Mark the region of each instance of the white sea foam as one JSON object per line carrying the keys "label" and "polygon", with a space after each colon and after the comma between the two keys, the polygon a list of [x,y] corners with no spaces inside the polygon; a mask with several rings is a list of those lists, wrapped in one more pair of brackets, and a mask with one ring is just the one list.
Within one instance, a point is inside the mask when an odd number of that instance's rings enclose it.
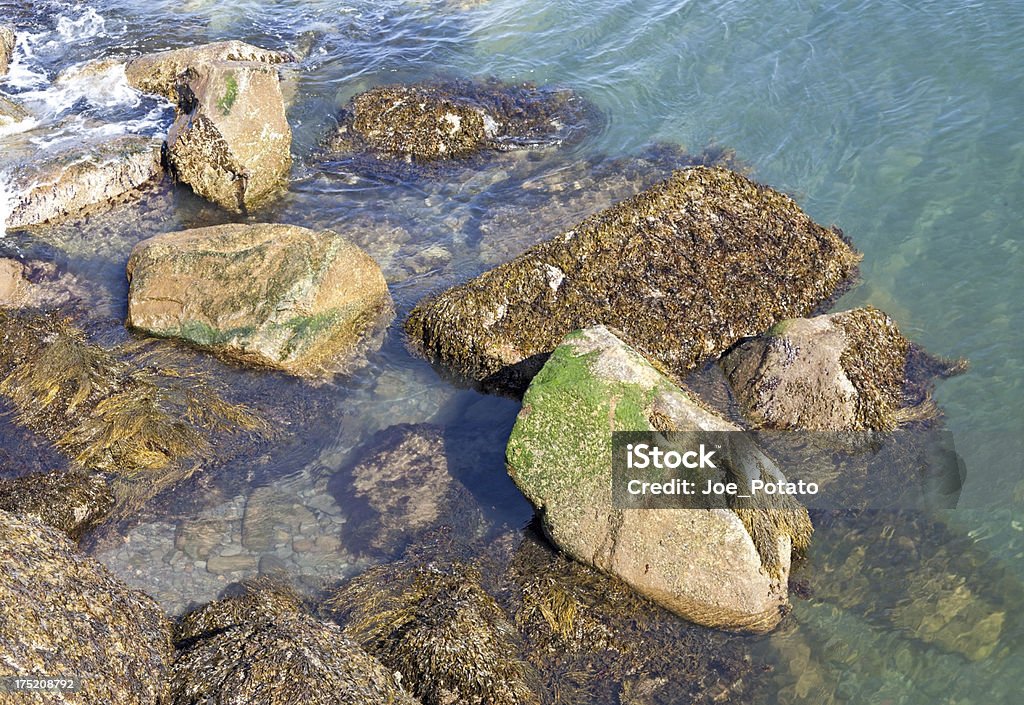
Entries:
{"label": "white sea foam", "polygon": [[13,185],[10,177],[8,173],[4,171],[0,171],[0,237],[6,233],[6,224],[11,213],[13,201],[15,194]]}

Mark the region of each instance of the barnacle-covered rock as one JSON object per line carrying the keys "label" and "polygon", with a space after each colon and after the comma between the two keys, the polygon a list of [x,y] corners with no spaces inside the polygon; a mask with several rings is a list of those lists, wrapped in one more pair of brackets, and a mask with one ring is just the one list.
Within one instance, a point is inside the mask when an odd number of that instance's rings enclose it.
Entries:
{"label": "barnacle-covered rock", "polygon": [[21,517],[35,517],[48,525],[63,531],[76,540],[91,527],[103,520],[112,508],[115,501],[106,477],[75,471],[52,471],[45,473],[32,473],[15,478],[7,479],[0,478],[0,509]]}
{"label": "barnacle-covered rock", "polygon": [[523,658],[521,638],[498,603],[481,587],[478,573],[462,565],[421,564],[414,560],[371,568],[339,589],[325,604],[325,610],[340,622],[348,634],[390,668],[401,673],[403,682],[427,705],[462,703],[469,705],[539,705],[541,700],[536,672]]}
{"label": "barnacle-covered rock", "polygon": [[224,705],[362,705],[375,702],[384,705],[414,705],[417,701],[402,689],[392,674],[351,640],[333,623],[320,621],[304,611],[300,597],[271,579],[260,579],[247,585],[242,594],[217,601],[183,617],[175,637],[179,652],[171,675],[173,705],[198,705],[214,702]]}
{"label": "barnacle-covered rock", "polygon": [[0,677],[60,676],[77,678],[79,689],[74,693],[54,697],[53,702],[96,703],[127,703],[150,705],[165,702],[167,675],[173,655],[170,622],[152,599],[125,586],[93,559],[80,555],[65,534],[34,519],[20,520],[0,509]]}
{"label": "barnacle-covered rock", "polygon": [[790,198],[722,168],[698,167],[677,171],[670,179],[589,218],[569,230],[530,249],[516,259],[418,304],[404,325],[413,346],[438,365],[482,385],[521,390],[566,333],[599,323],[615,327],[628,344],[679,377],[744,337],[759,334],[784,318],[809,313],[831,296],[853,273],[858,257],[837,231],[816,225]]}

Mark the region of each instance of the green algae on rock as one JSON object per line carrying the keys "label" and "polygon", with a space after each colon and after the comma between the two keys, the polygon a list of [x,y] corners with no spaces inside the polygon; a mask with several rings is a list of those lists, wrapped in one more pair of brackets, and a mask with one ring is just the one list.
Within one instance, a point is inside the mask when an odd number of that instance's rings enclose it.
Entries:
{"label": "green algae on rock", "polygon": [[696,167],[675,172],[670,179],[589,218],[569,230],[526,251],[517,258],[417,305],[404,325],[413,346],[433,362],[486,387],[522,389],[565,334],[597,323],[619,329],[625,341],[678,377],[747,336],[759,334],[784,318],[809,313],[830,297],[852,276],[858,257],[837,231],[816,225],[790,198],[722,168]]}
{"label": "green algae on rock", "polygon": [[[782,617],[788,604],[787,581],[792,552],[807,548],[812,530],[806,510],[790,498],[774,505],[664,509],[616,509],[612,501],[612,432],[619,431],[729,432],[740,428],[703,407],[602,325],[568,335],[530,385],[506,450],[509,475],[538,510],[546,532],[560,548],[576,559],[618,577],[649,598],[685,618],[703,625],[735,630],[762,632],[772,629]],[[743,452],[742,462],[781,477],[770,461],[753,448]]]}
{"label": "green algae on rock", "polygon": [[30,474],[8,479],[0,479],[0,509],[20,517],[33,517],[52,527],[59,529],[77,540],[88,530],[103,520],[116,502],[105,476],[73,470]]}
{"label": "green algae on rock", "polygon": [[531,84],[509,85],[492,79],[483,81],[458,80],[450,82],[381,86],[357,95],[341,113],[338,128],[327,138],[326,147],[329,152],[342,153],[368,151],[384,159],[400,159],[422,162],[461,158],[487,151],[500,151],[557,144],[575,138],[584,125],[590,107],[572,91],[537,87]]}
{"label": "green algae on rock", "polygon": [[0,510],[0,654],[0,677],[71,676],[79,680],[78,692],[53,696],[52,702],[158,704],[166,702],[166,679],[173,655],[170,622],[152,599],[125,586],[96,561],[79,554],[66,535],[33,519],[21,520]]}
{"label": "green algae on rock", "polygon": [[384,705],[415,705],[415,701],[384,666],[351,641],[336,624],[320,621],[304,611],[301,599],[286,587],[267,578],[246,583],[241,594],[213,602],[184,617],[176,632],[177,658],[172,668],[172,705],[197,705],[214,702],[230,705],[362,705],[375,702]]}
{"label": "green algae on rock", "polygon": [[178,78],[178,116],[167,136],[167,164],[176,178],[188,184],[199,195],[232,212],[249,212],[269,202],[286,184],[291,164],[291,131],[287,121],[277,68],[258,62],[214,61],[189,68]]}
{"label": "green algae on rock", "polygon": [[354,367],[368,350],[380,344],[380,333],[394,314],[385,279],[376,263],[356,246],[332,231],[314,231],[294,226],[267,224],[228,224],[159,235],[136,244],[126,266],[129,280],[128,326],[157,336],[177,338],[243,364],[275,368],[306,377],[322,377]]}
{"label": "green algae on rock", "polygon": [[414,560],[374,567],[349,582],[328,599],[323,609],[344,626],[344,632],[402,676],[402,680],[425,705],[464,703],[468,705],[541,705],[537,674],[522,657],[522,639],[498,603],[481,586],[477,572],[461,564],[442,566],[433,562],[422,564]]}

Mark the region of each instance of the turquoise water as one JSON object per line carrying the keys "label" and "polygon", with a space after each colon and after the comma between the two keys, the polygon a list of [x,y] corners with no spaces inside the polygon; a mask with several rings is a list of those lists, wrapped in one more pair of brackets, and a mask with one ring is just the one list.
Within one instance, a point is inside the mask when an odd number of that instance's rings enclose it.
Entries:
{"label": "turquoise water", "polygon": [[[1019,619],[1024,571],[1024,353],[1024,242],[1024,92],[1019,88],[1024,57],[1024,4],[1013,2],[587,2],[298,2],[155,1],[144,4],[102,0],[86,4],[43,3],[30,7],[0,2],[0,9],[41,32],[24,66],[42,77],[34,87],[28,77],[11,92],[37,90],[64,65],[96,57],[236,37],[273,47],[293,47],[312,37],[291,112],[296,160],[292,191],[269,217],[343,230],[353,217],[382,209],[412,228],[416,239],[397,256],[439,245],[451,254],[447,264],[413,276],[385,266],[402,315],[423,295],[483,270],[472,227],[509,193],[498,178],[429,189],[354,176],[318,162],[314,151],[338,107],[352,94],[379,83],[456,74],[569,85],[596,104],[603,116],[584,142],[551,159],[550,171],[596,155],[627,155],[660,140],[699,150],[710,143],[734,149],[756,179],[792,194],[815,221],[838,224],[864,254],[861,283],[839,302],[840,308],[870,303],[888,312],[907,335],[936,354],[970,359],[970,372],[941,384],[936,394],[968,470],[961,506],[924,530],[923,546],[950,545],[937,572],[975,571],[967,600],[985,603],[976,620],[1005,611],[998,647],[974,662],[963,657],[973,637],[945,644],[899,622],[901,602],[878,608],[865,594],[892,586],[893,595],[913,594],[914,571],[884,549],[888,536],[862,537],[879,556],[874,573],[845,562],[849,546],[823,538],[807,566],[836,581],[809,600],[795,600],[794,624],[762,645],[777,667],[779,702],[1019,703],[1024,666]],[[315,483],[307,467],[336,468],[365,433],[398,421],[436,421],[467,427],[508,427],[516,405],[447,388],[427,366],[407,356],[397,330],[362,378],[338,382],[328,407],[338,415],[299,432],[314,451],[275,459],[272,473]],[[117,234],[99,243],[86,232],[53,234],[69,267],[101,282],[110,317],[120,317],[123,261],[140,232],[112,227]],[[54,109],[42,131],[73,114],[157,133],[169,124],[170,112],[155,103],[96,105],[86,102]],[[512,522],[528,520],[529,511],[503,479],[490,479],[475,488]],[[176,197],[155,228],[166,230],[219,218],[189,198]],[[371,255],[385,257],[384,243],[370,242]],[[60,33],[62,16],[68,41],[46,44]],[[135,582],[158,591],[140,572]],[[22,235],[18,247],[35,246]]]}

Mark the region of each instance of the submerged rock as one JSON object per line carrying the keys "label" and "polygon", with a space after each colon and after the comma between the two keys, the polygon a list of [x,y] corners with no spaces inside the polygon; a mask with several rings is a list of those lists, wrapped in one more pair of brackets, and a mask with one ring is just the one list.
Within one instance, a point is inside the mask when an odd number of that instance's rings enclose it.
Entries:
{"label": "submerged rock", "polygon": [[5,25],[0,25],[0,76],[5,75],[8,71],[9,66],[15,45],[15,35],[13,27]]}
{"label": "submerged rock", "polygon": [[122,137],[91,147],[72,149],[38,163],[22,165],[15,169],[13,177],[14,192],[6,225],[8,229],[31,226],[60,220],[125,198],[162,174],[159,140],[141,137]]}
{"label": "submerged rock", "polygon": [[[792,552],[806,549],[812,530],[806,510],[790,498],[771,505],[721,507],[697,502],[691,508],[617,509],[612,501],[612,433],[616,431],[733,431],[739,428],[703,407],[603,326],[568,335],[529,387],[507,447],[508,470],[514,481],[539,511],[546,532],[562,550],[579,560],[622,579],[636,590],[683,617],[706,626],[757,632],[768,631],[779,622],[788,604],[787,582]],[[754,449],[744,452],[741,462],[779,479],[782,473]],[[738,473],[728,481],[745,481],[744,469],[726,469]]]}
{"label": "submerged rock", "polygon": [[100,475],[91,475],[78,471],[53,471],[45,473],[34,473],[11,479],[0,479],[0,509],[21,517],[35,517],[47,525],[62,530],[76,541],[90,528],[104,519],[113,507],[115,500],[106,478]]}
{"label": "submerged rock", "polygon": [[16,260],[5,258],[0,258],[0,306],[18,306],[28,298],[29,282],[25,279],[23,266]]}
{"label": "submerged rock", "polygon": [[379,344],[379,332],[394,314],[385,279],[374,261],[363,251],[332,231],[314,231],[294,226],[267,224],[228,224],[159,235],[136,244],[127,266],[129,282],[128,325],[154,335],[178,338],[238,362],[281,369],[297,375],[320,377],[349,367],[371,346]]}
{"label": "submerged rock", "polygon": [[721,362],[735,394],[747,416],[758,425],[775,429],[824,431],[867,430],[892,430],[899,420],[909,342],[901,335],[894,322],[881,311],[869,307],[806,319],[785,320],[764,334],[743,342],[725,356]]}
{"label": "submerged rock", "polygon": [[263,578],[247,585],[243,594],[214,602],[184,617],[175,635],[179,652],[172,671],[172,704],[191,705],[213,702],[229,705],[362,705],[375,702],[384,705],[414,705],[417,701],[405,692],[390,672],[344,635],[337,625],[317,620],[305,612],[297,595]]}
{"label": "submerged rock", "polygon": [[188,69],[178,78],[178,116],[167,136],[167,162],[176,178],[188,184],[199,195],[232,212],[248,212],[268,202],[286,183],[291,163],[291,131],[287,121],[277,68],[256,62],[217,61],[204,63]]}
{"label": "submerged rock", "polygon": [[470,540],[487,525],[473,497],[462,483],[450,473],[445,441],[438,426],[405,424],[384,429],[369,441],[359,460],[350,471],[343,471],[332,479],[334,494],[344,498],[349,515],[344,528],[346,545],[396,557],[416,537],[442,524],[453,525],[457,536]]}
{"label": "submerged rock", "polygon": [[372,568],[342,587],[325,603],[325,610],[342,624],[346,633],[389,667],[401,674],[403,683],[426,705],[448,705],[455,702],[470,705],[541,705],[537,675],[523,658],[521,638],[498,603],[483,588],[475,571],[460,565],[441,567],[432,563],[401,562]]}
{"label": "submerged rock", "polygon": [[558,144],[574,137],[582,129],[589,106],[572,91],[537,87],[531,84],[509,85],[493,80],[476,82],[462,80],[443,83],[381,86],[355,96],[341,113],[338,128],[328,139],[326,146],[329,151],[344,153],[368,151],[384,159],[400,159],[425,162],[461,158],[486,151],[500,151]]}
{"label": "submerged rock", "polygon": [[294,61],[293,57],[288,53],[260,48],[240,41],[230,40],[192,47],[159,52],[143,55],[127,62],[126,73],[129,83],[140,91],[162,95],[172,100],[177,100],[176,87],[179,75],[188,69],[200,67],[215,62],[252,62],[275,65]]}
{"label": "submerged rock", "polygon": [[171,625],[152,599],[125,586],[97,562],[78,553],[64,534],[35,520],[20,520],[0,510],[0,654],[0,677],[52,676],[76,678],[80,687],[71,700],[57,697],[60,702],[158,704],[166,701],[166,678],[172,658]]}
{"label": "submerged rock", "polygon": [[814,224],[790,198],[725,169],[698,167],[677,171],[670,179],[583,221],[576,227],[530,249],[517,258],[417,305],[404,325],[414,348],[458,375],[488,386],[521,389],[542,365],[544,359],[568,332],[599,323],[615,326],[629,344],[679,377],[747,335],[757,335],[781,319],[808,313],[831,296],[853,273],[858,257],[837,231]]}

